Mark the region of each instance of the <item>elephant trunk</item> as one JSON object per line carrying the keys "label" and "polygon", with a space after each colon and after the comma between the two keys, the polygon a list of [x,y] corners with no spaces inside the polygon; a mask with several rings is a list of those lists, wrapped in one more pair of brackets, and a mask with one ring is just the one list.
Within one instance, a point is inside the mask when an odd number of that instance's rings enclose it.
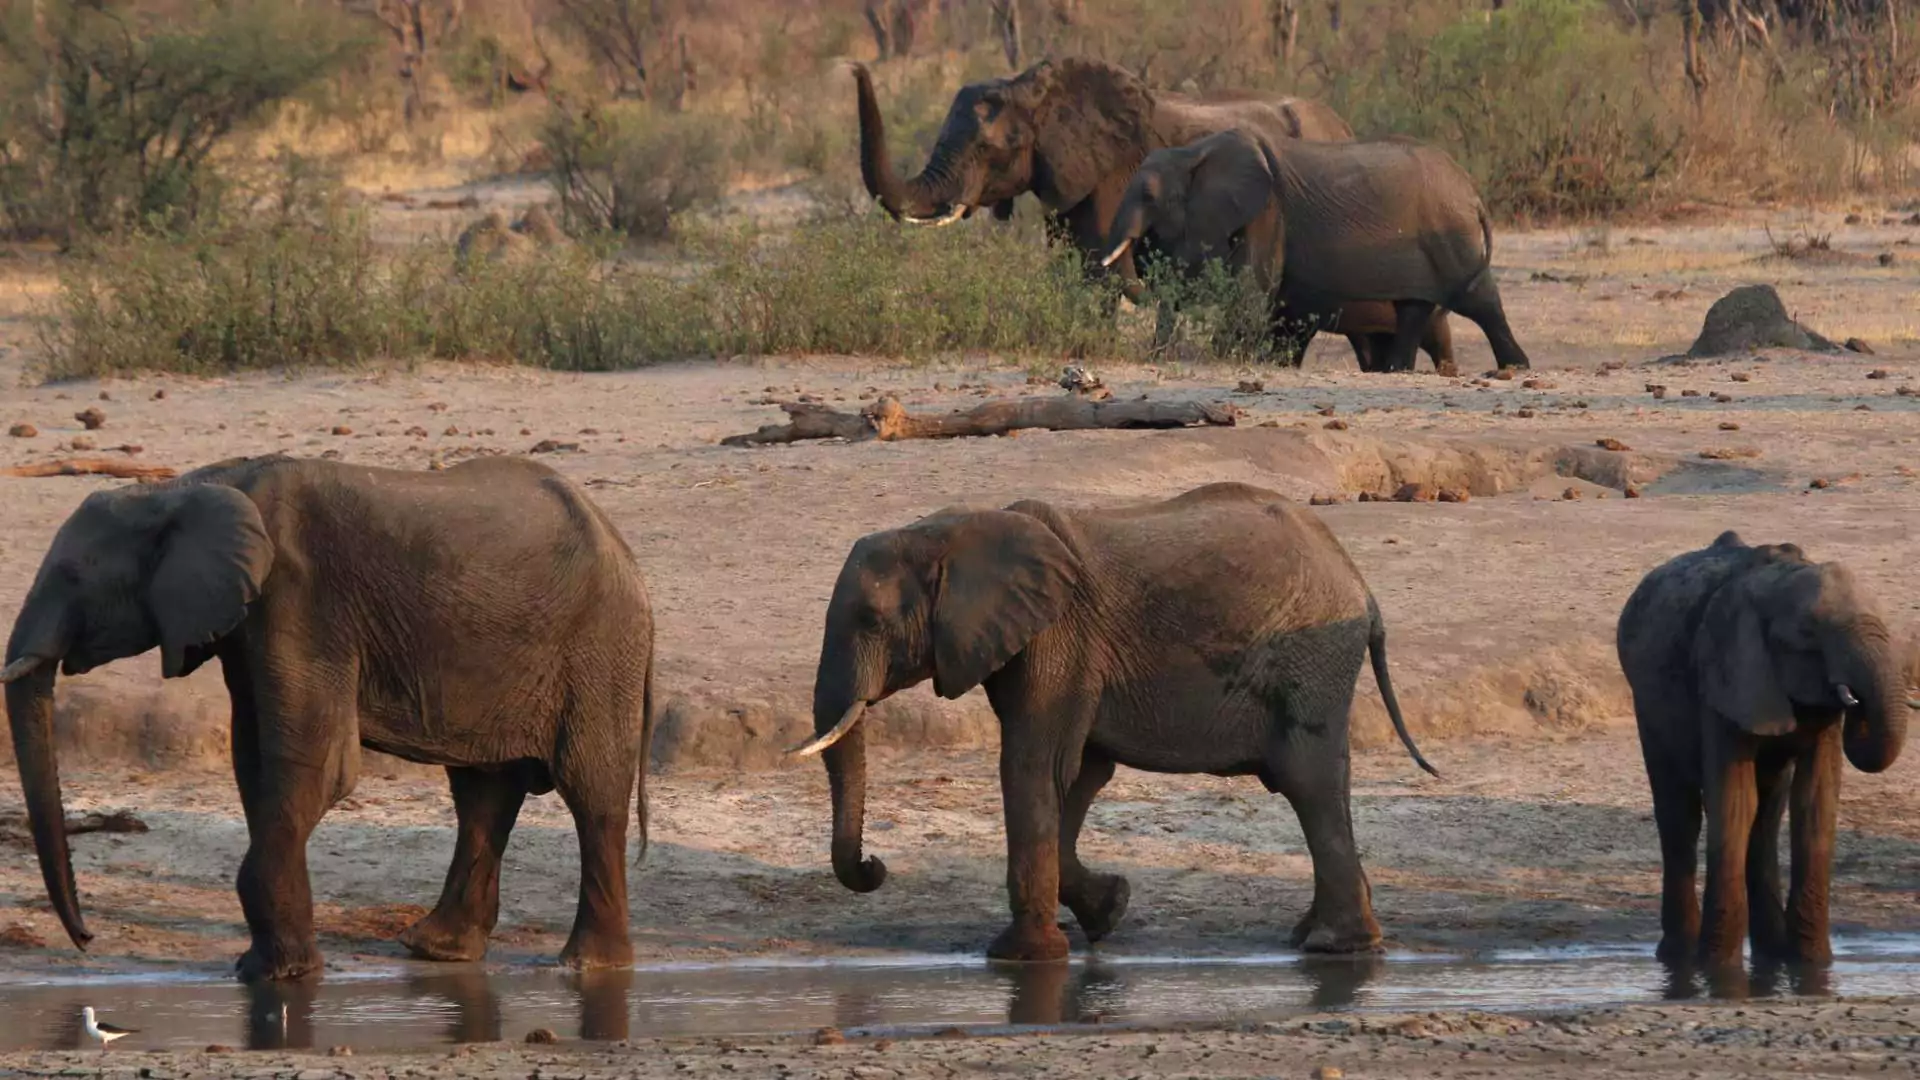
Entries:
{"label": "elephant trunk", "polygon": [[[1102,266],[1112,267],[1126,256],[1137,242],[1145,236],[1148,230],[1148,222],[1145,207],[1136,200],[1129,198],[1118,210],[1109,229]],[[1123,270],[1131,270],[1131,266],[1123,264]]]}
{"label": "elephant trunk", "polygon": [[964,214],[969,207],[953,202],[956,184],[951,170],[937,169],[934,161],[916,178],[903,180],[895,174],[886,148],[884,126],[869,72],[865,65],[855,64],[853,70],[856,85],[860,140],[860,159],[862,178],[866,189],[894,219],[944,224]]}
{"label": "elephant trunk", "polygon": [[879,680],[865,679],[849,669],[863,666],[858,660],[848,665],[846,654],[830,645],[823,649],[822,670],[816,679],[814,710],[816,737],[802,752],[821,751],[829,779],[833,814],[831,856],[836,878],[850,890],[863,893],[879,889],[886,877],[885,864],[877,857],[862,857],[866,787],[865,725],[861,723],[868,701],[877,694],[865,692]]}
{"label": "elephant trunk", "polygon": [[1859,703],[1846,707],[1843,734],[1844,752],[1850,763],[1862,772],[1873,773],[1884,771],[1896,761],[1904,745],[1909,709],[1905,672],[1889,642],[1878,640],[1864,646],[1856,646],[1854,654],[1839,667],[1858,681],[1849,689]]}
{"label": "elephant trunk", "polygon": [[6,670],[6,706],[31,832],[51,904],[74,945],[84,951],[92,937],[81,917],[66,830],[58,763],[53,734],[53,696],[58,660],[28,655],[15,657]]}

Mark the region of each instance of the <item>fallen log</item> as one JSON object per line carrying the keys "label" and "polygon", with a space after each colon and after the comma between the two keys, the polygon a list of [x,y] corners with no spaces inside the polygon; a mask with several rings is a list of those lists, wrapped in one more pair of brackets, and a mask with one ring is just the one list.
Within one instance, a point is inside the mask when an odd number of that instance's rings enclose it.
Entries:
{"label": "fallen log", "polygon": [[34,478],[68,476],[99,475],[125,479],[152,480],[169,479],[178,475],[177,470],[164,466],[144,465],[122,459],[96,458],[77,458],[54,461],[36,462],[0,469],[0,476]]}
{"label": "fallen log", "polygon": [[1076,397],[1030,398],[988,402],[971,409],[933,416],[909,414],[894,397],[883,398],[859,412],[845,412],[817,403],[781,403],[789,423],[762,426],[755,432],[724,438],[723,446],[782,444],[814,439],[841,438],[853,442],[875,439],[887,441],[1003,435],[1018,430],[1165,429],[1195,426],[1234,426],[1238,411],[1230,404],[1192,401],[1096,400]]}

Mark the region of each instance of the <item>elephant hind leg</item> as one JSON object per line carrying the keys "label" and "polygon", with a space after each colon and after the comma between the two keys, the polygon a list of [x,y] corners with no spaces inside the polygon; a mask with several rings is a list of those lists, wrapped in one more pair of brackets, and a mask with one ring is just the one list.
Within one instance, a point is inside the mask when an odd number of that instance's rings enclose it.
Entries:
{"label": "elephant hind leg", "polygon": [[1791,788],[1794,769],[1791,759],[1762,757],[1756,764],[1757,811],[1748,847],[1746,881],[1749,906],[1749,937],[1755,957],[1780,957],[1788,952],[1784,890],[1781,883],[1779,852],[1779,838]]}
{"label": "elephant hind leg", "polygon": [[[628,903],[626,847],[628,823],[635,815],[638,761],[634,752],[638,729],[638,696],[629,713],[637,719],[632,729],[610,717],[597,721],[564,720],[553,772],[555,787],[573,818],[580,848],[581,880],[575,923],[560,958],[563,964],[579,968],[624,967],[632,962]],[[609,709],[612,714],[629,715],[628,709]]]}
{"label": "elephant hind leg", "polygon": [[399,940],[417,958],[446,961],[475,961],[485,958],[488,939],[497,922],[501,860],[527,793],[515,771],[449,767],[447,771],[458,820],[456,846],[440,899],[433,911],[403,932]]}
{"label": "elephant hind leg", "polygon": [[1389,351],[1380,361],[1381,370],[1393,372],[1411,372],[1415,369],[1417,352],[1421,343],[1427,336],[1434,318],[1435,306],[1430,302],[1414,300],[1394,301],[1394,307],[1397,325]]}
{"label": "elephant hind leg", "polygon": [[1361,864],[1350,811],[1350,759],[1346,743],[1347,725],[1344,714],[1338,724],[1316,725],[1318,734],[1298,725],[1276,743],[1262,773],[1263,784],[1287,798],[1301,824],[1313,866],[1313,897],[1309,909],[1292,931],[1291,945],[1309,952],[1348,953],[1373,951],[1380,946],[1381,932],[1371,906],[1370,887]]}
{"label": "elephant hind leg", "polygon": [[1060,899],[1072,912],[1090,942],[1098,942],[1110,934],[1124,917],[1130,897],[1130,886],[1123,876],[1116,874],[1097,874],[1087,869],[1079,860],[1077,842],[1090,806],[1099,792],[1115,773],[1115,762],[1092,749],[1083,754],[1079,773],[1063,798],[1059,838]]}
{"label": "elephant hind leg", "polygon": [[1482,273],[1451,306],[1452,310],[1476,323],[1485,333],[1499,368],[1530,368],[1530,360],[1513,335],[1491,272]]}

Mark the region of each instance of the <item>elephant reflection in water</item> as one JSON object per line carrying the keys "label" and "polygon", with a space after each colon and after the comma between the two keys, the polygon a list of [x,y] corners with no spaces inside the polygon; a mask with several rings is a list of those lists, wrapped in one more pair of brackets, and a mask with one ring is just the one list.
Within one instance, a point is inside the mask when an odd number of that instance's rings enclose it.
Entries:
{"label": "elephant reflection in water", "polygon": [[408,979],[407,990],[411,997],[440,997],[454,1005],[454,1015],[446,1027],[445,1039],[455,1043],[490,1042],[502,1039],[502,1010],[500,1000],[484,970],[476,968],[438,971],[412,976]]}
{"label": "elephant reflection in water", "polygon": [[591,1041],[621,1041],[630,1037],[630,995],[635,974],[630,967],[577,972],[569,978],[569,985],[580,997],[580,1038]]}
{"label": "elephant reflection in water", "polygon": [[1661,994],[1666,1001],[1683,1001],[1705,997],[1733,1001],[1780,996],[1823,997],[1832,995],[1831,973],[1825,964],[1776,961],[1764,957],[1754,962],[1751,973],[1737,965],[1700,965],[1690,961],[1673,961],[1666,964],[1666,981]]}
{"label": "elephant reflection in water", "polygon": [[313,1012],[318,989],[315,979],[285,981],[257,981],[246,984],[246,1012],[244,1046],[249,1050],[311,1049],[313,1045]]}
{"label": "elephant reflection in water", "polygon": [[[1015,1025],[1045,1025],[1106,1022],[1119,1019],[1128,986],[1118,968],[1095,962],[1077,972],[1068,965],[1024,965],[1008,974],[1012,983],[1008,1023]],[[1362,989],[1385,969],[1385,959],[1377,954],[1358,954],[1350,956],[1305,959],[1299,964],[1307,986],[1306,1007],[1319,1011],[1347,1008],[1356,1002]],[[1151,1020],[1155,1004],[1149,999],[1136,1002],[1134,1019]]]}

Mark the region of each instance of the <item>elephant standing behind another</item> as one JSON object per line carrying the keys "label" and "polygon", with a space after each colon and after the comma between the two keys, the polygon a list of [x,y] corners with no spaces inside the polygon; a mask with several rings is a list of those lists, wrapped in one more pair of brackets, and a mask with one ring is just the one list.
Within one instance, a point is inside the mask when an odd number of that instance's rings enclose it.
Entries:
{"label": "elephant standing behind another", "polygon": [[582,860],[577,918],[561,959],[585,967],[630,963],[625,846],[629,816],[637,813],[642,853],[646,838],[645,776],[652,717],[652,619],[647,593],[630,550],[605,515],[577,488],[545,466],[518,458],[477,459],[442,471],[403,471],[274,456],[212,464],[167,483],[91,494],[57,532],[15,623],[6,654],[6,704],[33,836],[53,908],[78,947],[91,940],[80,913],[66,834],[52,727],[56,669],[73,675],[159,647],[163,678],[183,677],[217,657],[232,701],[232,762],[250,838],[236,887],[253,943],[237,965],[243,978],[295,978],[320,969],[307,860],[308,837],[326,811],[355,788],[362,745],[411,761],[446,765],[458,819],[454,854],[438,905],[400,938],[417,957],[478,961],[498,916],[500,859],[526,795],[558,791],[574,818]]}

